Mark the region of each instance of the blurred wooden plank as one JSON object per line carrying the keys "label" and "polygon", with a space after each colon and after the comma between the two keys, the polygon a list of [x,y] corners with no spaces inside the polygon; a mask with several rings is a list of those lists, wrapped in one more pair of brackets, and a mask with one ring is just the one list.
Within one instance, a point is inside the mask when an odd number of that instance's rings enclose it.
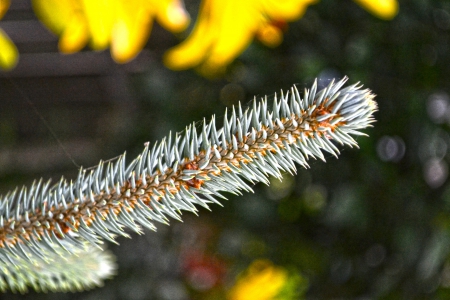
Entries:
{"label": "blurred wooden plank", "polygon": [[152,63],[156,63],[149,51],[142,51],[137,58],[124,65],[119,65],[114,62],[110,56],[109,50],[100,52],[88,51],[76,53],[68,55],[59,53],[31,53],[21,54],[18,65],[12,70],[7,72],[0,72],[0,77],[7,77],[11,78],[22,77],[42,77],[65,76],[72,76],[105,75],[113,73],[118,68],[123,70],[127,73],[137,73],[146,70]]}
{"label": "blurred wooden plank", "polygon": [[[1,148],[0,151],[0,176],[12,172],[20,172],[27,173],[42,172],[54,169],[59,169],[65,167],[71,167],[76,169],[69,157],[65,154],[59,145],[55,143],[52,144],[47,143],[39,145],[37,144],[19,147]],[[69,141],[63,143],[65,149],[69,149],[70,154],[76,162],[84,162],[88,160],[87,157],[91,158],[98,156],[98,145],[93,141],[89,139],[79,139],[75,140]]]}
{"label": "blurred wooden plank", "polygon": [[0,77],[36,77],[59,76],[92,75],[106,74],[110,71],[113,63],[109,57],[109,54],[97,52],[83,52],[75,54],[67,55],[56,53],[45,53],[21,54],[18,65],[12,70],[8,72],[4,72],[0,73]]}
{"label": "blurred wooden plank", "polygon": [[15,1],[11,1],[11,4],[9,9],[10,11],[19,10],[31,10],[32,8],[32,6],[30,0],[13,0]]}
{"label": "blurred wooden plank", "polygon": [[15,43],[34,43],[53,42],[57,41],[57,36],[54,35],[37,20],[12,20],[10,21],[1,21],[0,24],[1,27]]}

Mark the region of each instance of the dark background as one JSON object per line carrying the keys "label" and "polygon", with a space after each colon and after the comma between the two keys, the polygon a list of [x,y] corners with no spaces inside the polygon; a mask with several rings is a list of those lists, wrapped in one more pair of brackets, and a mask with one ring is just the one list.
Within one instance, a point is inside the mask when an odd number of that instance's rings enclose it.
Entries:
{"label": "dark background", "polygon": [[[117,255],[118,275],[106,281],[104,287],[77,294],[0,294],[1,299],[219,299],[234,282],[236,275],[256,259],[265,258],[307,281],[308,291],[297,295],[309,299],[448,299],[450,295],[450,189],[448,181],[450,106],[449,94],[450,66],[450,1],[400,0],[400,13],[391,21],[380,21],[350,0],[324,0],[309,7],[303,19],[291,24],[280,47],[271,50],[255,41],[231,66],[223,78],[213,80],[202,78],[193,71],[175,72],[166,69],[161,62],[164,51],[178,43],[178,38],[156,26],[146,47],[137,59],[126,65],[116,65],[107,52],[84,51],[68,56],[57,53],[57,39],[36,21],[28,1],[15,1],[0,24],[17,45],[21,54],[19,65],[13,71],[0,73],[0,193],[4,194],[18,185],[29,184],[36,178],[75,177],[77,169],[46,127],[45,121],[77,164],[88,167],[126,151],[129,159],[142,150],[144,142],[159,140],[171,131],[180,131],[190,123],[217,114],[219,119],[227,106],[252,99],[254,95],[271,95],[294,84],[308,88],[317,76],[321,85],[326,85],[330,78],[348,75],[351,83],[360,81],[375,92],[379,106],[374,128],[365,131],[371,136],[358,138],[360,149],[344,148],[338,159],[327,155],[327,163],[311,161],[309,170],[299,169],[296,177],[286,175],[282,184],[271,178],[272,186],[255,185],[255,194],[233,197],[221,207],[212,204],[212,213],[200,208],[199,218],[186,212],[183,217],[184,223],[173,221],[169,227],[157,223],[158,231],[129,239],[119,238],[120,246],[108,247]],[[194,21],[198,8],[198,1],[188,1],[187,6]]]}

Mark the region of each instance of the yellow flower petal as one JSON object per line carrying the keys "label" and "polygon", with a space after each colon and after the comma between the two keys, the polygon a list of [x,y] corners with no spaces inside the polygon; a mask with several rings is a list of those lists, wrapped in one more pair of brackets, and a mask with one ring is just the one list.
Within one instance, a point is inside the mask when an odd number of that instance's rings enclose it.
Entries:
{"label": "yellow flower petal", "polygon": [[8,9],[10,5],[10,0],[0,0],[0,19],[2,18]]}
{"label": "yellow flower petal", "polygon": [[77,13],[72,16],[70,21],[67,25],[60,37],[58,45],[60,51],[68,54],[77,52],[84,48],[88,41],[89,37],[89,33],[86,21],[83,15]]}
{"label": "yellow flower petal", "polygon": [[139,1],[121,2],[117,8],[117,14],[112,33],[111,48],[111,53],[114,60],[120,63],[124,63],[134,58],[143,48],[149,37],[152,25],[152,18],[147,9]]}
{"label": "yellow flower petal", "polygon": [[244,2],[237,0],[220,1],[214,0],[206,0],[202,2],[198,21],[191,34],[185,41],[167,52],[165,56],[165,62],[168,67],[172,69],[179,70],[186,69],[197,65],[203,62],[209,68],[214,69],[227,64],[231,61],[248,46],[258,25],[261,18],[254,6],[254,0],[249,0]]}
{"label": "yellow flower petal", "polygon": [[62,33],[68,25],[68,21],[70,21],[75,13],[81,9],[81,8],[77,0],[32,0],[32,5],[36,15],[41,22],[49,29],[54,33],[58,35],[62,34]]}
{"label": "yellow flower petal", "polygon": [[186,11],[181,1],[179,0],[151,0],[149,4],[150,9],[155,11],[156,18],[159,24],[163,27],[172,32],[180,32],[186,29],[189,24],[190,20],[189,14]]}
{"label": "yellow flower petal", "polygon": [[[205,62],[210,64],[219,66],[229,64],[234,58],[245,50],[251,42],[260,24],[264,20],[259,13],[254,7],[253,1],[247,0],[245,3],[240,0],[229,0],[230,4],[226,6],[222,16],[223,20],[218,33],[217,31],[218,38],[208,57]],[[237,10],[236,9],[240,4],[241,8]]]}
{"label": "yellow flower petal", "polygon": [[8,70],[14,68],[18,61],[18,56],[19,56],[17,48],[2,29],[0,29],[0,68]]}
{"label": "yellow flower petal", "polygon": [[353,0],[365,9],[374,15],[381,19],[388,20],[392,19],[397,15],[398,11],[398,4],[397,0]]}
{"label": "yellow flower petal", "polygon": [[89,30],[91,37],[90,46],[95,50],[102,50],[107,48],[111,40],[111,36],[114,23],[116,16],[117,2],[121,0],[81,0],[88,25]]}
{"label": "yellow flower petal", "polygon": [[197,22],[192,32],[185,41],[166,52],[164,59],[166,66],[174,70],[180,70],[195,67],[204,75],[209,76],[221,71],[248,47],[255,35],[266,44],[273,47],[282,42],[282,30],[272,25],[272,21],[282,21],[293,20],[301,17],[307,6],[317,0],[245,0],[203,0]]}
{"label": "yellow flower petal", "polygon": [[183,70],[200,64],[209,49],[216,39],[214,31],[218,30],[217,24],[211,24],[211,20],[215,18],[220,18],[220,14],[217,16],[217,12],[221,10],[226,5],[226,1],[221,2],[214,6],[213,3],[214,0],[204,0],[201,5],[198,20],[193,30],[187,39],[180,44],[166,52],[164,56],[164,62],[166,66],[174,70]]}
{"label": "yellow flower petal", "polygon": [[39,18],[51,31],[60,36],[59,45],[60,52],[71,53],[81,50],[89,42],[91,47],[95,50],[103,50],[110,46],[113,59],[117,62],[124,63],[132,59],[141,51],[148,39],[153,23],[153,19],[157,18],[163,26],[172,31],[177,31],[185,29],[189,22],[189,16],[185,10],[181,0],[32,0],[34,9]]}

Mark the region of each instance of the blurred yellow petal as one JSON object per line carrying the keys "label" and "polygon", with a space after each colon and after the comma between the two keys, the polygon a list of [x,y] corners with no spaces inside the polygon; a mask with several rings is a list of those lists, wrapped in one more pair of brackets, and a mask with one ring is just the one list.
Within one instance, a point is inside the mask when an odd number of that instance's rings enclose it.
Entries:
{"label": "blurred yellow petal", "polygon": [[[263,21],[263,19],[250,0],[243,2],[239,0],[229,0],[230,4],[226,6],[222,14],[223,20],[220,28],[218,34],[220,34],[206,61],[206,63],[219,66],[229,64],[232,60],[246,49],[251,42],[259,26],[259,23]],[[236,10],[239,5],[241,8]]]}
{"label": "blurred yellow petal", "polygon": [[189,17],[184,8],[182,0],[32,0],[35,11],[42,23],[55,33],[60,36],[59,45],[60,52],[71,53],[81,50],[88,42],[93,50],[103,50],[111,46],[111,55],[116,62],[124,63],[134,58],[146,44],[152,28],[153,20],[157,18],[161,25],[171,31],[185,30],[189,22]]}
{"label": "blurred yellow petal", "polygon": [[84,48],[88,41],[89,37],[89,33],[86,22],[84,16],[79,14],[74,14],[71,19],[64,31],[61,35],[58,45],[60,51],[68,54],[77,52]]}
{"label": "blurred yellow petal", "polygon": [[8,9],[10,5],[10,1],[8,0],[0,0],[0,19],[2,18]]}
{"label": "blurred yellow petal", "polygon": [[[14,68],[18,61],[18,56],[19,56],[17,48],[5,32],[0,28],[0,68],[7,70]],[[10,5],[10,0],[0,0],[0,20],[4,16]]]}
{"label": "blurred yellow petal", "polygon": [[149,8],[155,11],[156,18],[159,24],[163,27],[172,32],[180,32],[186,29],[189,24],[190,20],[189,14],[185,11],[183,3],[179,0],[151,0],[149,4]]}
{"label": "blurred yellow petal", "polygon": [[258,260],[251,264],[244,274],[240,277],[235,285],[231,290],[228,299],[231,300],[271,300],[275,298],[287,281],[288,277],[287,271],[282,268],[273,265],[270,261],[262,260]]}
{"label": "blurred yellow petal", "polygon": [[397,14],[399,9],[397,0],[353,0],[358,4],[371,13],[381,19],[388,20],[394,18]]}
{"label": "blurred yellow petal", "polygon": [[0,68],[8,70],[14,68],[18,61],[18,51],[16,47],[6,34],[1,28],[0,31]]}
{"label": "blurred yellow petal", "polygon": [[203,75],[210,76],[221,71],[246,49],[256,35],[264,44],[274,47],[280,44],[284,33],[272,23],[276,21],[282,21],[298,19],[302,16],[307,6],[315,2],[317,0],[245,0],[203,0],[196,25],[186,40],[166,52],[164,59],[166,66],[174,70],[183,70],[195,66]]}
{"label": "blurred yellow petal", "polygon": [[102,50],[107,48],[111,40],[111,36],[115,18],[116,18],[116,9],[118,0],[81,0],[88,25],[89,30],[91,37],[90,46],[95,50]]}
{"label": "blurred yellow petal", "polygon": [[75,13],[81,9],[78,0],[32,0],[32,4],[36,15],[41,22],[49,29],[56,34],[59,35],[63,32],[68,25],[68,21],[70,21]]}
{"label": "blurred yellow petal", "polygon": [[201,3],[198,20],[193,30],[189,36],[185,41],[166,52],[164,59],[165,65],[174,70],[183,70],[198,65],[204,58],[205,54],[216,39],[214,32],[218,29],[217,24],[211,24],[211,19],[220,18],[220,14],[217,13],[226,5],[226,1],[221,2],[217,5],[213,6],[213,0],[206,0]]}
{"label": "blurred yellow petal", "polygon": [[33,0],[32,2],[34,11],[42,23],[49,29],[56,34],[60,36],[58,46],[61,52],[66,53],[73,53],[82,49],[87,43],[90,37],[90,35],[87,27],[87,23],[81,3],[77,0]]}
{"label": "blurred yellow petal", "polygon": [[230,62],[248,46],[261,18],[253,5],[255,0],[249,0],[244,2],[237,0],[220,1],[214,0],[206,0],[202,2],[198,21],[191,34],[185,41],[168,51],[165,56],[165,62],[168,67],[175,70],[180,70],[189,68],[198,65],[203,61],[208,68],[217,68]]}
{"label": "blurred yellow petal", "polygon": [[152,25],[152,18],[145,6],[139,1],[121,2],[117,8],[117,15],[113,29],[111,44],[111,52],[113,59],[120,63],[124,63],[134,58],[143,48],[149,37]]}

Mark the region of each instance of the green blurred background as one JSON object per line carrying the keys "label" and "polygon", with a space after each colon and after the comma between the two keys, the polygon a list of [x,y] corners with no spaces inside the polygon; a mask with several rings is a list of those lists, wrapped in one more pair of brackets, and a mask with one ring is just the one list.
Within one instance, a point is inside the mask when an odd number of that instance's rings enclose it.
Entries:
{"label": "green blurred background", "polygon": [[[320,86],[328,85],[330,79],[349,75],[351,83],[360,81],[375,92],[379,106],[374,128],[365,131],[371,136],[358,138],[360,149],[344,148],[338,160],[328,155],[327,162],[311,161],[309,170],[299,169],[295,178],[287,174],[282,182],[272,179],[269,187],[259,184],[254,187],[255,193],[228,199],[223,208],[212,204],[212,212],[200,208],[199,217],[185,212],[182,223],[173,220],[170,227],[157,224],[158,230],[131,239],[119,238],[120,246],[108,245],[117,256],[118,274],[103,287],[76,294],[1,294],[0,299],[223,299],[241,271],[257,259],[266,259],[290,273],[283,299],[450,299],[450,187],[448,178],[450,107],[450,1],[400,0],[400,13],[391,21],[379,20],[349,0],[323,0],[309,7],[303,19],[290,24],[281,46],[272,50],[255,42],[233,63],[222,79],[207,80],[192,71],[176,72],[166,69],[161,62],[162,53],[180,40],[156,25],[147,46],[137,59],[126,65],[116,65],[106,52],[85,51],[69,56],[57,54],[57,39],[38,25],[27,1],[15,1],[1,24],[21,52],[21,61],[15,70],[0,73],[0,192],[4,194],[18,185],[29,184],[36,178],[74,177],[78,169],[62,150],[34,109],[38,110],[78,165],[88,166],[126,151],[130,158],[142,150],[145,141],[157,141],[171,132],[181,131],[188,124],[216,114],[220,120],[225,108],[242,100],[245,104],[255,95],[271,95],[296,83],[300,88],[309,87],[317,76]],[[186,1],[187,8],[195,20],[198,8],[198,1]]]}

